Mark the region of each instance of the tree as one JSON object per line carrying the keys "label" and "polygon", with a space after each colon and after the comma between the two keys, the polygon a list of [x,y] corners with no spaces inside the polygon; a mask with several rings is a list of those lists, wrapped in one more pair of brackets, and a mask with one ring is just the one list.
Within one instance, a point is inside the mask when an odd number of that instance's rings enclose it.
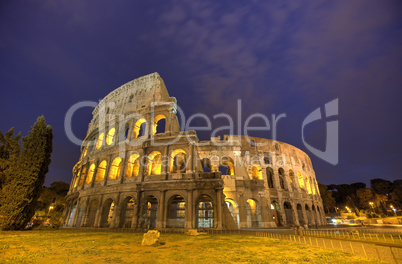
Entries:
{"label": "tree", "polygon": [[2,189],[0,196],[0,215],[2,215],[0,222],[2,230],[22,230],[35,213],[35,205],[40,195],[45,178],[51,160],[50,158],[52,150],[52,128],[46,124],[45,118],[41,115],[32,127],[32,129],[26,137],[22,138],[22,151],[19,159],[13,156],[8,158],[9,166],[6,170],[6,181]]}
{"label": "tree", "polygon": [[371,188],[375,193],[384,195],[388,195],[393,190],[393,186],[392,182],[385,180],[377,178],[378,179],[373,179],[369,182],[371,183]]}
{"label": "tree", "polygon": [[318,183],[319,191],[323,202],[324,210],[326,210],[329,214],[329,210],[335,207],[336,202],[332,195],[332,193],[327,191],[328,187],[326,185]]}
{"label": "tree", "polygon": [[[0,130],[0,191],[3,185],[7,184],[7,179],[10,179],[10,169],[8,168],[14,167],[16,162],[18,162],[20,154],[21,148],[19,141],[20,137],[21,137],[21,133],[14,136],[14,128],[11,128],[5,135]],[[1,202],[0,205],[1,207]]]}
{"label": "tree", "polygon": [[365,188],[361,188],[363,189],[358,189],[356,193],[358,200],[358,202],[360,209],[369,209],[370,207],[370,202],[372,202],[374,197],[373,196],[373,192],[371,189]]}

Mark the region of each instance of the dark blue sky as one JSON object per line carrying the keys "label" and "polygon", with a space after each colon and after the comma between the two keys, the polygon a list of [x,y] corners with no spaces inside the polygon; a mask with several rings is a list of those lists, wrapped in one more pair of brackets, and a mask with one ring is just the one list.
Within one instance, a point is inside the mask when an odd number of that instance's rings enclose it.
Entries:
{"label": "dark blue sky", "polygon": [[[211,116],[224,112],[236,117],[237,100],[241,98],[243,120],[252,113],[261,113],[268,116],[286,113],[287,117],[278,122],[278,139],[300,148],[311,156],[318,181],[325,184],[336,183],[368,182],[372,178],[401,179],[402,136],[402,5],[399,1],[150,1],[1,1],[0,6],[0,130],[5,131],[12,127],[26,135],[39,115],[43,115],[54,130],[54,150],[46,184],[60,180],[71,182],[71,168],[79,159],[79,147],[69,142],[64,131],[64,116],[71,105],[84,100],[97,101],[122,84],[149,73],[158,72],[164,80],[171,96],[175,96],[187,117],[197,112]],[[338,97],[339,115],[331,119],[339,121],[339,163],[334,166],[316,157],[306,149],[301,139],[301,125],[305,117],[315,109]],[[313,123],[306,131],[308,143],[324,149],[325,121]],[[73,119],[73,129],[76,135],[84,138],[93,109],[87,108],[77,112]],[[270,138],[271,131],[250,134]],[[215,120],[214,126],[227,125]],[[209,135],[202,133],[199,137],[206,139]]]}

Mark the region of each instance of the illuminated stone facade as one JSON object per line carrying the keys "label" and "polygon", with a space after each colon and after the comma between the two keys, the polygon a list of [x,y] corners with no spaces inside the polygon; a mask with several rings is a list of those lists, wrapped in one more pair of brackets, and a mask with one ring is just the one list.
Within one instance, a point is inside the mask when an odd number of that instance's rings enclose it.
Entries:
{"label": "illuminated stone facade", "polygon": [[118,88],[105,97],[93,111],[93,117],[83,144],[80,160],[73,168],[73,177],[69,193],[66,197],[66,208],[64,214],[64,227],[126,228],[143,229],[184,228],[213,228],[217,229],[262,228],[281,226],[306,225],[320,225],[325,223],[325,218],[314,171],[309,157],[302,151],[288,144],[267,139],[232,135],[226,135],[222,138],[211,138],[211,141],[199,141],[195,131],[181,131],[176,113],[176,99],[169,96],[163,81],[158,74],[154,73],[134,80]]}

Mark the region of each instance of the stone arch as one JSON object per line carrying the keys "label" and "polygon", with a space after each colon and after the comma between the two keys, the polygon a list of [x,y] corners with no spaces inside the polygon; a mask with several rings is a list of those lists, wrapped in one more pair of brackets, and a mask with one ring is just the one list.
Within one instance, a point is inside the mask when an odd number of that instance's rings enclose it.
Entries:
{"label": "stone arch", "polygon": [[102,133],[104,132],[100,133],[98,138],[97,141],[96,146],[96,150],[100,149],[102,146],[104,137],[104,133]]}
{"label": "stone arch", "polygon": [[186,203],[184,198],[180,195],[174,195],[169,198],[168,203],[168,212],[166,224],[166,227],[171,228],[184,228],[185,222],[185,211]]}
{"label": "stone arch", "polygon": [[300,226],[302,226],[306,225],[303,214],[303,212],[301,204],[297,204],[297,212]]}
{"label": "stone arch", "polygon": [[214,206],[212,198],[210,196],[203,194],[198,197],[196,201],[196,211],[195,209],[196,217],[196,228],[214,228]]}
{"label": "stone arch", "polygon": [[295,180],[295,175],[293,171],[294,170],[289,170],[289,177],[292,188],[295,189],[296,185],[295,184],[296,178]]}
{"label": "stone arch", "polygon": [[262,171],[260,166],[258,165],[253,165],[252,170],[252,179],[257,179],[261,180],[263,179],[262,176]]}
{"label": "stone arch", "polygon": [[170,159],[170,173],[185,173],[186,171],[187,158],[187,154],[184,150],[180,149],[175,149],[175,150],[171,152]]}
{"label": "stone arch", "polygon": [[131,228],[133,223],[133,220],[135,212],[135,199],[131,196],[127,196],[123,201],[121,207],[120,216],[120,220],[119,227],[126,228]]}
{"label": "stone arch", "polygon": [[158,207],[158,201],[155,196],[150,195],[146,198],[142,208],[142,213],[141,220],[140,224],[141,228],[151,230],[156,228],[157,219]]}
{"label": "stone arch", "polygon": [[129,158],[127,162],[126,173],[126,177],[134,177],[138,176],[140,165],[140,155],[137,153],[133,153]]}
{"label": "stone arch", "polygon": [[290,225],[294,224],[293,216],[293,212],[291,203],[286,201],[285,203],[284,201],[284,208],[286,219],[286,223]]}
{"label": "stone arch", "polygon": [[234,221],[238,228],[240,228],[239,210],[238,204],[237,204],[235,200],[228,198],[225,199],[226,205],[227,205],[230,212]]}
{"label": "stone arch", "polygon": [[306,203],[305,206],[305,211],[307,216],[307,220],[309,225],[313,224],[311,212],[309,207]]}
{"label": "stone arch", "polygon": [[305,183],[308,195],[309,194],[311,194],[312,193],[311,188],[311,186],[308,178],[306,174],[305,176]]}
{"label": "stone arch", "polygon": [[85,201],[82,201],[79,206],[78,213],[77,211],[78,215],[75,225],[76,227],[80,227],[82,225],[82,221],[86,210],[86,206],[87,206]]}
{"label": "stone arch", "polygon": [[201,162],[203,168],[203,172],[212,172],[213,170],[213,169],[210,159],[206,158],[203,158]]}
{"label": "stone arch", "polygon": [[298,179],[300,188],[305,188],[304,180],[302,174],[301,175],[300,171],[297,172],[298,176]]}
{"label": "stone arch", "polygon": [[316,210],[314,205],[312,205],[312,211],[311,212],[313,216],[312,217],[314,220],[314,222],[317,226],[319,224],[317,218]]}
{"label": "stone arch", "polygon": [[[230,175],[235,175],[234,163],[233,159],[227,156],[223,156],[225,157],[222,157],[221,162],[219,169],[222,173],[222,175]],[[223,173],[224,168],[222,167],[226,167],[226,173],[224,174]]]}
{"label": "stone arch", "polygon": [[87,216],[87,221],[86,226],[90,227],[94,227],[95,223],[96,216],[98,209],[99,203],[98,199],[92,199],[89,204],[89,208]]}
{"label": "stone arch", "polygon": [[71,227],[73,223],[73,220],[74,218],[77,205],[77,201],[75,201],[72,206],[70,211],[69,216],[67,223],[68,223],[67,226]]}
{"label": "stone arch", "polygon": [[129,98],[128,103],[129,103],[133,102],[134,98],[134,96],[132,93]]}
{"label": "stone arch", "polygon": [[79,182],[79,186],[83,186],[84,184],[87,171],[87,167],[88,167],[86,163],[83,167],[82,171],[81,172],[81,177]]}
{"label": "stone arch", "polygon": [[261,209],[257,200],[253,199],[248,199],[246,202],[246,208],[247,222],[247,226],[250,228],[257,228],[261,227]]}
{"label": "stone arch", "polygon": [[147,162],[147,166],[146,175],[157,175],[161,174],[162,164],[162,156],[160,152],[158,151],[152,151],[148,156]]}
{"label": "stone arch", "polygon": [[165,116],[161,114],[160,114],[155,117],[153,127],[153,134],[156,134],[165,133],[166,129],[166,120],[167,120]]}
{"label": "stone arch", "polygon": [[285,173],[283,168],[279,168],[278,170],[279,176],[279,178],[280,188],[284,190],[287,190],[287,187],[285,181]]}
{"label": "stone arch", "polygon": [[137,120],[134,126],[133,137],[136,138],[143,137],[141,136],[146,136],[146,125],[147,123],[145,118],[141,118]]}
{"label": "stone arch", "polygon": [[102,181],[102,179],[103,181],[106,173],[107,165],[107,161],[105,160],[103,160],[99,165],[98,167],[95,181],[98,182]]}
{"label": "stone arch", "polygon": [[90,184],[92,181],[95,169],[95,163],[92,163],[89,168],[86,180],[85,181],[86,184]]}
{"label": "stone arch", "polygon": [[104,203],[102,207],[102,214],[100,226],[103,227],[110,227],[113,219],[114,217],[115,204],[113,199],[112,198],[108,198]]}
{"label": "stone arch", "polygon": [[273,169],[269,167],[267,167],[266,170],[267,180],[268,188],[274,188],[274,179],[273,181],[274,174]]}
{"label": "stone arch", "polygon": [[281,209],[279,203],[276,201],[272,201],[271,206],[271,212],[275,222],[277,226],[280,226],[282,224],[281,215]]}
{"label": "stone arch", "polygon": [[106,144],[109,145],[113,144],[114,142],[116,130],[115,128],[111,128],[107,134],[106,137]]}
{"label": "stone arch", "polygon": [[110,171],[109,174],[109,179],[114,180],[112,179],[117,179],[120,175],[121,166],[122,160],[120,157],[116,157],[113,161],[111,165]]}

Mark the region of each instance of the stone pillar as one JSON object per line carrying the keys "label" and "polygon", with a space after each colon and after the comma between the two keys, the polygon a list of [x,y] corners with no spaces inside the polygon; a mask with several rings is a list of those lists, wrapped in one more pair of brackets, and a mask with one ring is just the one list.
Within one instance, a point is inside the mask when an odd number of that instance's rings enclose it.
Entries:
{"label": "stone pillar", "polygon": [[108,179],[109,177],[110,169],[112,165],[113,160],[111,155],[107,160],[107,167],[105,171],[104,182],[104,186],[108,185],[107,184]]}
{"label": "stone pillar", "polygon": [[86,223],[87,225],[86,221],[87,223],[87,218],[89,211],[90,205],[89,207],[90,203],[89,205],[90,199],[90,197],[87,197],[86,202],[86,209],[84,214],[83,217],[81,226],[85,226],[83,227],[87,226]]}
{"label": "stone pillar", "polygon": [[185,217],[185,228],[190,228],[188,229],[194,228],[192,222],[193,224],[195,214],[193,211],[194,206],[195,207],[193,203],[193,190],[187,190],[187,199]]}
{"label": "stone pillar", "polygon": [[245,206],[246,200],[245,202],[244,197],[242,193],[238,195],[240,196],[239,203],[239,212],[240,224],[240,228],[246,228],[247,226],[247,219],[246,204]]}
{"label": "stone pillar", "polygon": [[115,205],[114,212],[111,223],[109,228],[117,228],[119,224],[120,216],[120,208],[121,210],[120,202],[120,198],[121,194],[119,193],[117,196],[117,198],[114,202],[114,207]]}
{"label": "stone pillar", "polygon": [[76,223],[78,217],[81,205],[81,197],[79,197],[77,203],[74,214],[72,223],[72,227],[73,227],[77,224]]}
{"label": "stone pillar", "polygon": [[156,228],[159,229],[163,227],[164,218],[163,220],[164,213],[165,195],[165,191],[160,191],[160,197],[158,206],[158,210],[157,219]]}
{"label": "stone pillar", "polygon": [[217,213],[217,226],[216,224],[217,229],[222,229],[222,189],[216,189],[216,195]]}
{"label": "stone pillar", "polygon": [[267,227],[271,227],[270,223],[272,219],[272,213],[271,215],[270,205],[267,200],[265,196],[261,195],[260,196],[260,201],[261,213],[262,223],[262,227],[266,228]]}
{"label": "stone pillar", "polygon": [[103,196],[102,194],[99,200],[99,203],[97,212],[96,214],[94,227],[101,227],[102,210],[103,202]]}

